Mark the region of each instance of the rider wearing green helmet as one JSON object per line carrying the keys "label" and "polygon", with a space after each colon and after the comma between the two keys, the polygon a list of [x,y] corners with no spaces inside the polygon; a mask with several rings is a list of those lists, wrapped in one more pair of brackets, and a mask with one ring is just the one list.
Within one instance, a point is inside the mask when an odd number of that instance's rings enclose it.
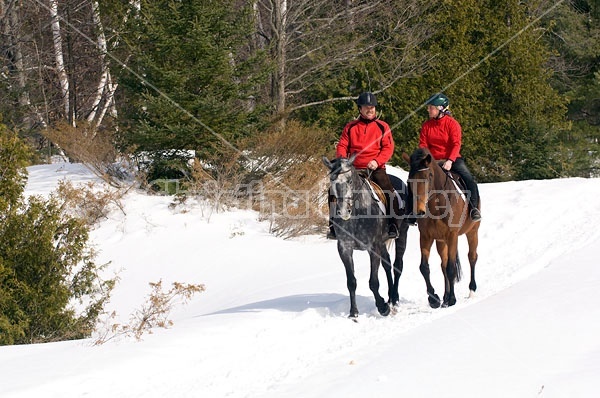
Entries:
{"label": "rider wearing green helmet", "polygon": [[442,93],[436,93],[428,99],[426,103],[427,105],[431,105],[437,107],[438,110],[440,110],[440,117],[438,114],[438,118],[443,117],[447,112],[449,115],[448,107],[449,109],[449,100],[447,96],[446,96]]}
{"label": "rider wearing green helmet", "polygon": [[473,221],[481,221],[481,215],[478,208],[479,204],[479,193],[477,185],[472,175],[460,154],[462,134],[461,127],[457,120],[452,117],[449,110],[449,106],[450,102],[447,96],[442,93],[436,93],[426,101],[429,119],[423,123],[420,133],[419,147],[423,147],[428,148],[435,159],[444,160],[442,168],[447,171],[452,171],[460,175],[466,185],[470,206],[470,216]]}

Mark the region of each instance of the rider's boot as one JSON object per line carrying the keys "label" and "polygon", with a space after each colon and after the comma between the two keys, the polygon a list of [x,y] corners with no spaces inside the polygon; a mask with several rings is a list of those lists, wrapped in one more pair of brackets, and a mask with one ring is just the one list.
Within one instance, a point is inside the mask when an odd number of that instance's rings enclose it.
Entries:
{"label": "rider's boot", "polygon": [[481,214],[478,208],[472,208],[470,212],[470,216],[471,220],[475,222],[479,222],[481,219]]}

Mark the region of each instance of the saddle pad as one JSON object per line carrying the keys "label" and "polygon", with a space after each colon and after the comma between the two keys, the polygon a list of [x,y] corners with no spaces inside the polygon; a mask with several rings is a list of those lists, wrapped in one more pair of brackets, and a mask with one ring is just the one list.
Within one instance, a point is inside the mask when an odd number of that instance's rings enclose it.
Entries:
{"label": "saddle pad", "polygon": [[371,193],[373,197],[376,201],[379,207],[383,214],[387,213],[386,212],[385,205],[386,207],[386,198],[381,187],[374,182],[368,179],[365,179],[365,180],[371,191]]}
{"label": "saddle pad", "polygon": [[448,174],[454,185],[457,191],[460,195],[464,202],[466,203],[466,196],[463,190],[459,185],[452,174]]}

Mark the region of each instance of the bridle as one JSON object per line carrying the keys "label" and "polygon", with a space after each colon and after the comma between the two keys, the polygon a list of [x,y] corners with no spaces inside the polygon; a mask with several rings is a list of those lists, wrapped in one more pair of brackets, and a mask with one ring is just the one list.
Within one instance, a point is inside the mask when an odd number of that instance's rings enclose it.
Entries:
{"label": "bridle", "polygon": [[[353,209],[353,189],[352,191],[353,180],[352,176],[344,181],[338,181],[339,175],[349,173],[353,170],[349,168],[350,169],[337,171],[333,169],[330,173],[330,182],[331,192],[335,199],[337,212],[339,215],[342,206],[346,206],[347,214],[347,218],[344,219],[349,219]],[[342,189],[342,195],[340,195],[339,190],[343,185],[345,189]]]}
{"label": "bridle", "polygon": [[[434,173],[430,166],[428,167],[424,167],[420,168],[415,172],[410,174],[413,176],[409,178],[408,182],[410,185],[411,181],[415,181],[414,176],[419,173],[428,172],[427,179],[423,178],[424,179],[418,179],[418,181],[423,181],[429,186],[425,189],[427,197],[425,198],[425,202],[429,201],[430,198],[434,190],[431,189]],[[453,178],[450,172],[444,169],[436,162],[434,163],[444,172],[446,181],[444,182],[444,186],[448,186],[447,185]],[[413,189],[413,196],[416,192]]]}

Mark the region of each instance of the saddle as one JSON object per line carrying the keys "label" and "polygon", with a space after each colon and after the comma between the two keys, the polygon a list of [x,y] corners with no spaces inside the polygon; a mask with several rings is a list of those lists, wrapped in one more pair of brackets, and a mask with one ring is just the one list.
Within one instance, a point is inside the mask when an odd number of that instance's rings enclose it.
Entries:
{"label": "saddle", "polygon": [[[467,188],[466,184],[460,175],[454,172],[450,171],[448,171],[442,168],[442,169],[446,174],[453,182],[458,191],[461,195],[464,201],[465,200],[466,202],[466,197],[465,192]],[[442,167],[445,161],[446,160],[442,160],[437,162]]]}
{"label": "saddle", "polygon": [[359,175],[366,183],[369,187],[371,191],[373,198],[377,200],[384,213],[385,213],[385,209],[387,205],[387,198],[383,191],[381,187],[373,181],[368,178],[368,170],[358,170]]}
{"label": "saddle", "polygon": [[387,205],[387,199],[381,187],[373,181],[368,179],[366,180],[369,184],[376,199],[383,203],[384,206]]}

